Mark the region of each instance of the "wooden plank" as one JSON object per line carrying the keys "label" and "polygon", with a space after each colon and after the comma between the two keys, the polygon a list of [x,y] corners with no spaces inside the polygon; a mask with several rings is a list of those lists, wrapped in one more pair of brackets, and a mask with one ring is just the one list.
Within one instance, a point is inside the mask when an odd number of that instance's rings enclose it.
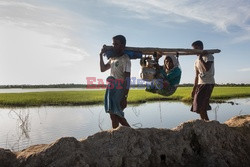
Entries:
{"label": "wooden plank", "polygon": [[[195,55],[200,54],[205,51],[210,54],[219,53],[222,51],[218,49],[216,49],[200,50],[196,49],[192,49],[174,48],[163,48],[145,47],[126,47],[125,50],[135,51],[136,52],[140,52],[145,55],[153,55],[155,51],[156,52],[160,52],[164,55],[169,54],[176,54],[177,51],[179,54],[180,55]],[[112,50],[113,48],[113,46],[108,46],[104,45],[103,48],[107,50]]]}

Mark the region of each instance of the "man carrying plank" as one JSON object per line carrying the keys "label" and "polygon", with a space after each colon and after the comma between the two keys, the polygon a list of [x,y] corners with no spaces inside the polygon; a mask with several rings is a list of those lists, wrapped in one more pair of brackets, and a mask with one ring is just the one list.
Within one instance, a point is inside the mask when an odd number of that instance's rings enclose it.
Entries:
{"label": "man carrying plank", "polygon": [[124,126],[130,126],[124,116],[124,114],[123,110],[126,108],[127,104],[127,98],[129,90],[131,66],[131,62],[129,57],[127,56],[129,55],[124,54],[124,49],[126,45],[126,39],[123,35],[118,35],[113,37],[113,52],[114,52],[113,56],[109,58],[107,64],[104,64],[103,57],[104,53],[107,51],[105,47],[101,50],[100,57],[100,68],[101,72],[103,72],[111,68],[110,75],[107,79],[108,84],[105,95],[105,111],[110,114],[110,117],[112,121],[112,127],[116,129],[119,125],[119,123]]}
{"label": "man carrying plank", "polygon": [[[211,96],[215,84],[214,73],[214,58],[212,54],[208,54],[208,53],[204,51],[203,53],[199,54],[197,54],[198,58],[195,62],[195,72],[196,72],[193,90],[191,95],[193,99],[193,103],[191,109],[191,111],[200,114],[201,119],[205,120],[209,120],[207,113],[207,110],[211,110],[211,106],[209,104],[209,100]],[[193,50],[194,49],[203,50],[203,45],[202,41],[196,41],[192,43]]]}

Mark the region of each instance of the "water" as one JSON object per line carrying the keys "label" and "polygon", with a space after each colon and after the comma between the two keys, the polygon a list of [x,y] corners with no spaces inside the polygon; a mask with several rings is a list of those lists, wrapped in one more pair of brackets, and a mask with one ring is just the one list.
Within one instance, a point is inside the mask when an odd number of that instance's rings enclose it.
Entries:
{"label": "water", "polygon": [[[1,89],[0,87],[0,93],[18,93],[35,92],[39,92],[56,91],[85,91],[102,90],[106,90],[104,89],[95,89],[79,88],[3,88]],[[144,88],[130,88],[133,89],[146,89]]]}
{"label": "water", "polygon": [[0,89],[0,93],[18,93],[33,92],[38,92],[53,91],[75,91],[90,90],[94,90],[92,89],[76,88],[22,88],[24,89],[20,88],[8,88],[10,89],[4,88],[6,89]]}
{"label": "water", "polygon": [[[86,138],[87,136],[92,135],[103,130],[111,129],[111,122],[108,114],[104,113],[103,106],[97,106],[57,107],[45,107],[23,108],[0,108],[0,148],[6,148],[17,151],[25,148],[31,145],[40,144],[47,144],[52,142],[59,138],[72,136],[78,139]],[[186,121],[195,119],[199,119],[199,115],[189,111],[190,107],[180,102],[155,102],[151,103],[147,103],[135,106],[129,105],[125,111],[125,116],[130,124],[134,128],[173,128]],[[235,103],[239,103],[239,105],[233,105],[228,103],[218,104],[214,103],[210,105],[214,109],[208,112],[210,120],[217,120],[222,123],[234,116],[241,115],[250,114],[250,98],[242,99],[229,100]]]}

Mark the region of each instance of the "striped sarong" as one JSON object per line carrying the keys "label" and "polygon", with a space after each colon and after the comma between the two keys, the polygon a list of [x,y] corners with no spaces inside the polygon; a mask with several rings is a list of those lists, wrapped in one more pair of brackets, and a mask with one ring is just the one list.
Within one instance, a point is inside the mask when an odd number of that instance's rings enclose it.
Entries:
{"label": "striped sarong", "polygon": [[110,75],[107,79],[108,84],[106,90],[104,104],[105,102],[105,109],[106,113],[114,114],[119,116],[123,118],[124,118],[124,114],[123,110],[120,105],[122,99],[124,94],[124,81],[122,80],[118,80],[111,76]]}

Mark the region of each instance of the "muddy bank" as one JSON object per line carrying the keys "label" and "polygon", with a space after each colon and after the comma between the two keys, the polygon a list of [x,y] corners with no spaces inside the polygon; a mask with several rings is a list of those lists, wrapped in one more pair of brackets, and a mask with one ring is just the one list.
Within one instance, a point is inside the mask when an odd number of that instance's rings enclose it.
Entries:
{"label": "muddy bank", "polygon": [[10,150],[0,149],[0,167],[19,167],[66,166],[73,166],[77,167],[84,166],[126,166],[130,167],[137,166],[223,166],[250,166],[250,115],[234,117],[222,124],[216,121],[205,122],[200,120],[195,120],[183,123],[174,129],[158,129],[154,128],[134,129],[123,127],[109,131],[100,132],[79,141],[72,137],[61,138],[50,144],[38,145],[32,146],[19,152],[11,152]]}

